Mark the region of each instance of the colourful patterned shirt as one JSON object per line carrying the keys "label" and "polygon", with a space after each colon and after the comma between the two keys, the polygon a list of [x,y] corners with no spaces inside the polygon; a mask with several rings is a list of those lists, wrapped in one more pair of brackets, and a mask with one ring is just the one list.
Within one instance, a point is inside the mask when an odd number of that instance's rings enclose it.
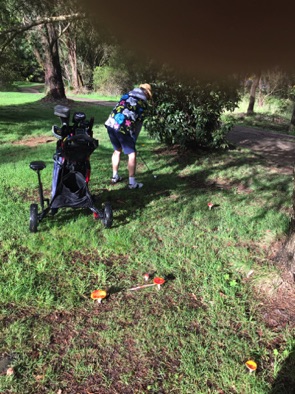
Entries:
{"label": "colourful patterned shirt", "polygon": [[133,133],[136,129],[139,122],[142,123],[147,109],[148,108],[146,95],[144,94],[143,90],[139,88],[135,88],[127,94],[123,95],[112,111],[109,117],[105,123],[105,127],[110,127],[125,134],[128,133]]}

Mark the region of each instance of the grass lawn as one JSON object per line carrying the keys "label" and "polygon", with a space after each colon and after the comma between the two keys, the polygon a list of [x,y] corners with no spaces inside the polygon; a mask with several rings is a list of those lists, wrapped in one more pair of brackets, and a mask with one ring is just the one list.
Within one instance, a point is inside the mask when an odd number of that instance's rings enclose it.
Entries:
{"label": "grass lawn", "polygon": [[[28,166],[32,160],[43,160],[47,166],[41,173],[45,196],[50,197],[55,140],[51,133],[51,126],[60,122],[53,113],[54,104],[40,101],[42,94],[0,92],[0,209],[0,259],[1,265],[0,288],[0,392],[4,394],[87,393],[114,394],[173,393],[178,394],[268,394],[291,393],[295,386],[295,378],[290,366],[294,357],[294,330],[288,325],[269,326],[264,318],[264,306],[270,293],[274,294],[276,280],[280,277],[278,268],[272,261],[272,246],[286,236],[290,220],[292,192],[292,176],[279,173],[251,152],[239,149],[225,152],[181,154],[175,149],[169,149],[150,139],[144,129],[139,138],[138,151],[157,179],[147,169],[142,159],[138,158],[138,179],[144,183],[144,189],[128,190],[126,181],[110,187],[112,149],[103,124],[111,108],[76,101],[71,109],[84,111],[95,118],[94,137],[99,140],[99,147],[91,156],[91,175],[90,188],[98,207],[109,200],[115,212],[112,229],[105,229],[100,221],[94,221],[90,211],[63,208],[53,217],[49,215],[39,224],[37,233],[29,233],[29,206],[39,202],[37,176]],[[134,291],[128,289],[144,284],[144,273],[150,273],[149,284],[156,275],[166,279],[160,290],[153,286]],[[109,295],[100,303],[91,299],[90,294],[94,289],[106,289]],[[250,373],[244,364],[248,359],[257,362],[257,371]],[[121,174],[127,182],[126,157],[122,158]],[[6,375],[8,367],[14,368],[11,376]],[[208,201],[215,205],[208,209]]]}

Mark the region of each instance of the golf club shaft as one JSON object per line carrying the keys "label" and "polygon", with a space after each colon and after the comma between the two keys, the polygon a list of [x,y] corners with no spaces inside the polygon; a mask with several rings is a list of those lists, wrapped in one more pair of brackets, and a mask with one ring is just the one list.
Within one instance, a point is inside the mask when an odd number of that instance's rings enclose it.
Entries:
{"label": "golf club shaft", "polygon": [[137,152],[141,159],[144,164],[148,170],[148,171],[152,173],[152,172],[143,158],[140,152],[138,150]]}
{"label": "golf club shaft", "polygon": [[148,287],[155,286],[155,285],[153,282],[152,284],[148,284],[142,285],[127,289],[127,290],[132,291],[137,290]]}

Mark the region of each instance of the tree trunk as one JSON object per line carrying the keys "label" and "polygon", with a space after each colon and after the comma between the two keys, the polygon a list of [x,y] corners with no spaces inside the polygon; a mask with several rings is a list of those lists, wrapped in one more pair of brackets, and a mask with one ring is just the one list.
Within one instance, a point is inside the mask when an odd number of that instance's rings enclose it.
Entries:
{"label": "tree trunk", "polygon": [[261,78],[261,73],[254,75],[254,77],[250,90],[250,96],[249,103],[247,111],[247,115],[253,115],[254,113],[254,108],[256,92],[258,85],[259,87],[260,76]]}
{"label": "tree trunk", "polygon": [[45,87],[46,93],[47,91],[46,97],[55,99],[53,100],[58,100],[66,98],[63,80],[62,77],[62,71],[59,58],[58,39],[56,30],[54,24],[49,23],[45,27],[45,34],[42,35],[43,40],[44,58]]}
{"label": "tree trunk", "polygon": [[71,86],[74,92],[79,92],[83,86],[82,81],[80,77],[78,66],[77,57],[77,44],[76,37],[75,33],[73,29],[69,29],[65,32],[65,36],[66,38],[65,42],[67,49],[67,58],[68,64],[70,69],[68,69],[68,75],[70,83]]}
{"label": "tree trunk", "polygon": [[44,63],[41,55],[39,50],[34,46],[32,44],[32,49],[38,63],[40,67],[44,70]]}
{"label": "tree trunk", "polygon": [[74,40],[67,40],[68,46],[68,57],[69,63],[71,67],[71,84],[73,88],[74,92],[78,92],[80,87],[79,82],[77,64],[76,47],[75,42],[72,41]]}
{"label": "tree trunk", "polygon": [[258,105],[259,107],[263,107],[264,103],[264,96],[262,87],[263,85],[263,78],[261,78],[259,79],[259,83],[258,100]]}
{"label": "tree trunk", "polygon": [[293,109],[290,123],[289,127],[289,131],[292,132],[295,130],[295,100],[293,103]]}

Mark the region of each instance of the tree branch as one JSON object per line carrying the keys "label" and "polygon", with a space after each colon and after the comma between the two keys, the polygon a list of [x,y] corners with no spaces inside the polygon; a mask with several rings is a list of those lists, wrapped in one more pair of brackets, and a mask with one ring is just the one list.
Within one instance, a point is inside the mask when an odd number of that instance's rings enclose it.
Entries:
{"label": "tree branch", "polygon": [[9,44],[13,41],[15,37],[37,26],[44,24],[50,23],[54,23],[68,21],[85,18],[85,15],[80,13],[74,13],[76,14],[66,15],[54,16],[41,18],[27,24],[14,26],[13,28],[7,30],[1,31],[0,36],[6,38],[0,49],[0,55],[4,51]]}

